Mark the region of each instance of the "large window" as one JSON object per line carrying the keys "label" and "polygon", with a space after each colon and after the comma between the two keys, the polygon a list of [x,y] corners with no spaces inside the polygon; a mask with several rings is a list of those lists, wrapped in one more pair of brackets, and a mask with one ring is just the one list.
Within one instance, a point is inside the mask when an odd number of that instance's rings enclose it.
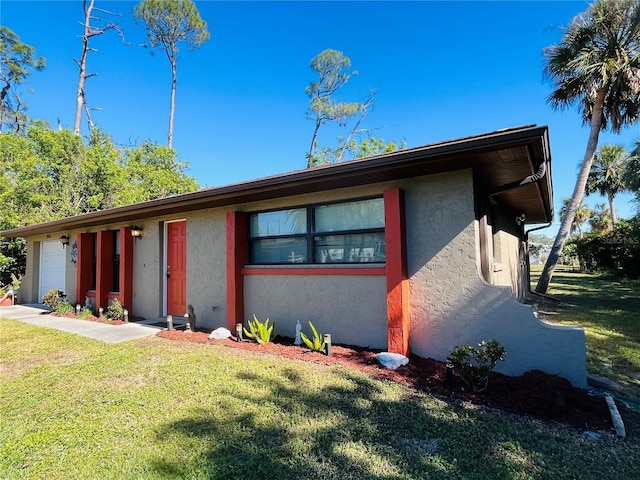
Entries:
{"label": "large window", "polygon": [[384,205],[382,197],[343,203],[325,204],[291,209],[250,214],[250,262],[254,264],[323,263],[348,263],[385,262]]}

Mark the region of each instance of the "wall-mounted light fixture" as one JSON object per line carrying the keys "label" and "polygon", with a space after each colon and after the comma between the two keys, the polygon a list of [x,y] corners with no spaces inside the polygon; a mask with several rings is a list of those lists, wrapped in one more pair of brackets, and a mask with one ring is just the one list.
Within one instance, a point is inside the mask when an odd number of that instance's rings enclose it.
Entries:
{"label": "wall-mounted light fixture", "polygon": [[524,223],[526,219],[526,215],[523,213],[519,214],[521,215],[516,216],[516,221],[517,225],[520,225]]}
{"label": "wall-mounted light fixture", "polygon": [[70,245],[69,244],[70,240],[68,235],[62,235],[59,239],[60,243],[64,246]]}
{"label": "wall-mounted light fixture", "polygon": [[131,235],[136,239],[141,238],[142,236],[142,234],[143,228],[139,226],[132,226],[130,232],[131,230]]}

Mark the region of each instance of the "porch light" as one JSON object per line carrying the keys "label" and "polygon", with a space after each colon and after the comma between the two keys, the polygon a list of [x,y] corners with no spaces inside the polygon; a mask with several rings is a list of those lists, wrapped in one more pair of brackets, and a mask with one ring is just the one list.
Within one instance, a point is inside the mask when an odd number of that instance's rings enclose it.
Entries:
{"label": "porch light", "polygon": [[70,241],[69,236],[67,235],[62,235],[59,239],[60,243],[64,246],[65,246],[69,245]]}
{"label": "porch light", "polygon": [[132,226],[131,229],[131,236],[137,239],[142,237],[142,234],[143,228],[139,226]]}

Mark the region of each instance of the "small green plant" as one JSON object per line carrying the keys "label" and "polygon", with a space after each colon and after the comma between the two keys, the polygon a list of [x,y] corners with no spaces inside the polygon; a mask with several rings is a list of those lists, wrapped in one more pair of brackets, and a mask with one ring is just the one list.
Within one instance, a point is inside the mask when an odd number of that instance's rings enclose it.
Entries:
{"label": "small green plant", "polygon": [[6,291],[4,289],[0,288],[0,297],[3,297],[6,293]]}
{"label": "small green plant", "polygon": [[497,340],[493,339],[488,342],[483,341],[478,344],[478,348],[473,347],[468,343],[463,346],[455,346],[447,358],[447,367],[451,369],[456,376],[473,392],[480,392],[487,388],[490,371],[494,368],[498,361],[503,360],[507,353],[504,348]]}
{"label": "small green plant", "polygon": [[310,327],[313,333],[313,338],[310,338],[302,332],[300,332],[300,336],[305,345],[311,350],[314,351],[323,352],[325,349],[325,343],[323,335],[320,335],[310,320],[309,323]]}
{"label": "small green plant", "polygon": [[56,288],[52,289],[43,296],[42,301],[43,304],[55,310],[57,306],[64,298],[64,293],[60,291]]}
{"label": "small green plant", "polygon": [[66,301],[59,301],[55,308],[56,315],[61,316],[66,316],[74,313],[75,309],[73,305]]}
{"label": "small green plant", "polygon": [[124,309],[122,305],[116,297],[107,308],[107,317],[111,320],[122,320],[124,317]]}
{"label": "small green plant", "polygon": [[259,344],[268,343],[279,334],[274,333],[275,322],[269,327],[269,317],[264,322],[260,322],[254,313],[253,317],[253,321],[249,320],[248,322],[249,330],[243,328],[245,336],[254,340]]}
{"label": "small green plant", "polygon": [[88,319],[93,317],[94,316],[93,312],[90,308],[84,307],[79,311],[78,318],[83,319]]}

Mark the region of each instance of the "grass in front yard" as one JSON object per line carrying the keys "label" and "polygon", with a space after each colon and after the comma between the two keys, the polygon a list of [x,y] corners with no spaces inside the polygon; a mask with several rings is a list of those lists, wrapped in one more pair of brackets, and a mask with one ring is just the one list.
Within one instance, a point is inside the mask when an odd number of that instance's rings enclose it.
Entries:
{"label": "grass in front yard", "polygon": [[[587,364],[588,372],[609,378],[621,386],[620,394],[633,399],[640,400],[640,281],[622,279],[609,275],[580,273],[559,266],[554,273],[547,294],[562,302],[555,305],[548,304],[547,307],[556,310],[552,320],[565,325],[582,326],[585,330],[587,345]],[[532,289],[534,289],[543,267],[536,266],[532,268]]]}
{"label": "grass in front yard", "polygon": [[640,444],[636,438],[621,442],[607,434],[597,441],[569,428],[486,410],[465,403],[453,404],[348,369],[287,360],[235,349],[152,338],[118,344],[104,344],[73,335],[7,320],[0,320],[0,478],[15,479],[170,479],[510,479],[625,479],[639,478]]}

